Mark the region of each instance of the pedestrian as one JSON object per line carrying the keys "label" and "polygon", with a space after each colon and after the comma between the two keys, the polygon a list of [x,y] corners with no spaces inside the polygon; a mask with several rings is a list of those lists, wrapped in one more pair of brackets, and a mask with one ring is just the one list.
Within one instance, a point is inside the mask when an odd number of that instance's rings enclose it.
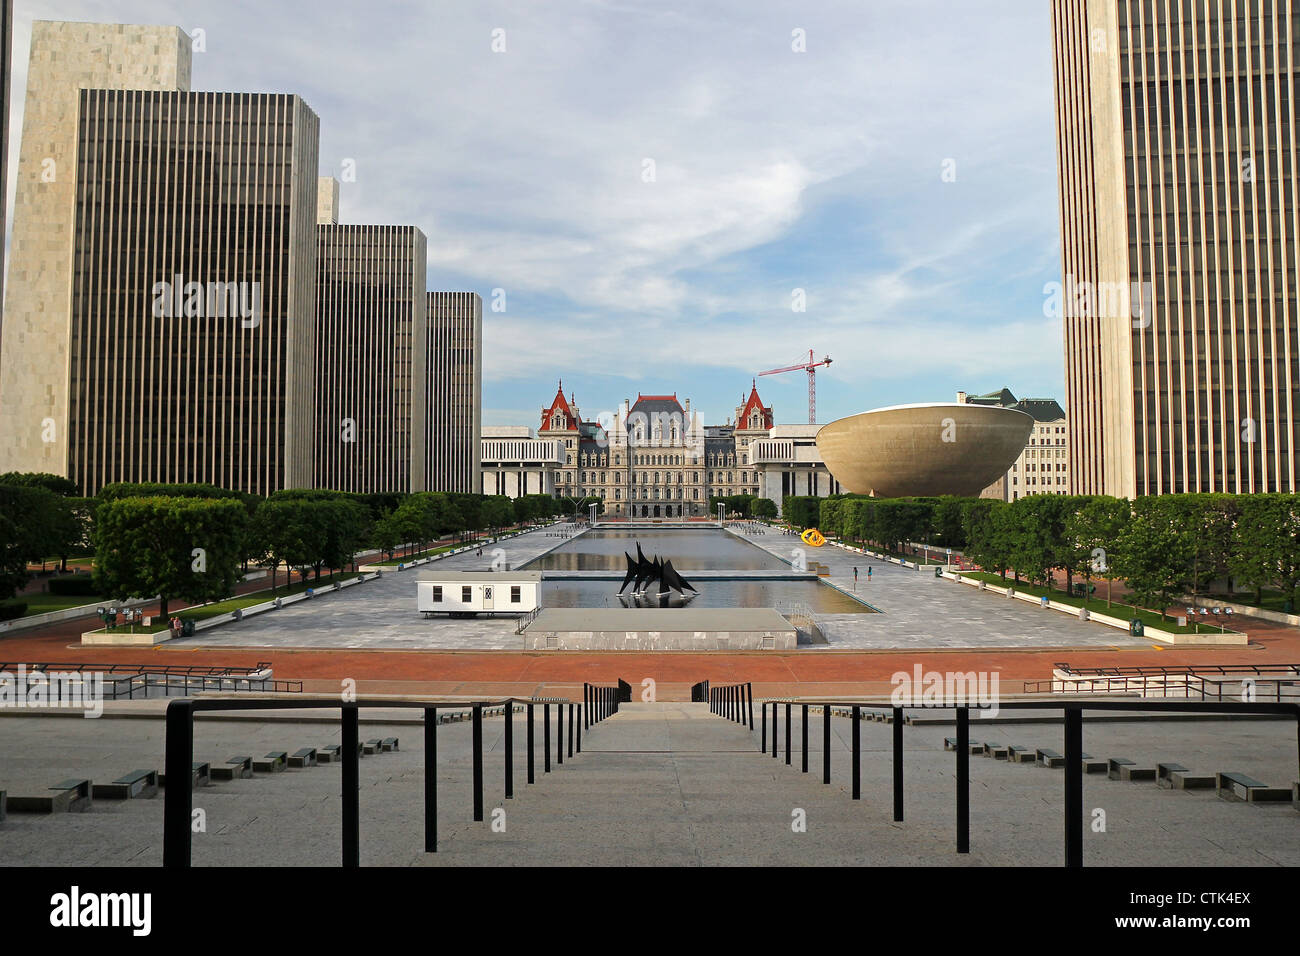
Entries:
{"label": "pedestrian", "polygon": [[872,569],[869,565],[868,570],[868,581],[870,582],[872,575]]}
{"label": "pedestrian", "polygon": [[858,581],[859,571],[858,567],[855,566],[853,569],[854,579],[854,584],[855,588]]}

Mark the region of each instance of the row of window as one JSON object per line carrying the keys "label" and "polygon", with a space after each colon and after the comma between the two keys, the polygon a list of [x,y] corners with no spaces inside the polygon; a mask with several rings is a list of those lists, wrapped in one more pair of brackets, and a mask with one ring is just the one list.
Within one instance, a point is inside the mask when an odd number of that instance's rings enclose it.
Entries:
{"label": "row of window", "polygon": [[[510,603],[521,604],[521,586],[510,586]],[[443,593],[444,587],[436,584],[432,589],[432,599],[434,603],[440,603],[444,601]],[[461,587],[461,603],[466,604],[472,602],[472,587],[467,585]],[[492,599],[490,586],[485,588],[484,599]]]}

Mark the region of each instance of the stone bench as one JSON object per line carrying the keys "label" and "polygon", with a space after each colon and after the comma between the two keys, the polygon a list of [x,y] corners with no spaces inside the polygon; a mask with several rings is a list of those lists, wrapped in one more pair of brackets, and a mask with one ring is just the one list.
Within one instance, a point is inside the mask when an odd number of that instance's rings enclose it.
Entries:
{"label": "stone bench", "polygon": [[1216,790],[1221,798],[1235,801],[1258,802],[1292,801],[1291,788],[1271,787],[1245,774],[1238,772],[1218,772],[1216,776]]}
{"label": "stone bench", "polygon": [[287,767],[287,752],[269,752],[262,758],[253,760],[253,768],[256,772],[267,773],[274,773],[283,772]]}
{"label": "stone bench", "polygon": [[391,752],[399,750],[399,742],[397,737],[389,737],[387,738],[383,738],[381,742],[384,752]]}
{"label": "stone bench", "polygon": [[1035,761],[1036,757],[1036,752],[1025,747],[1014,745],[1009,746],[1008,758],[1009,762],[1022,763],[1031,763]]}
{"label": "stone bench", "polygon": [[229,780],[250,778],[254,776],[252,756],[233,756],[226,761],[224,765],[215,766],[211,770],[211,775],[214,780]]}
{"label": "stone bench", "polygon": [[1139,767],[1134,761],[1124,758],[1110,758],[1107,763],[1107,771],[1108,779],[1115,780],[1140,781],[1155,781],[1157,772],[1155,768]]}
{"label": "stone bench", "polygon": [[985,756],[990,756],[996,760],[1009,760],[1010,746],[997,743],[993,743],[985,742]]}
{"label": "stone bench", "polygon": [[377,737],[364,742],[362,751],[364,755],[373,755],[382,751],[382,743]]}
{"label": "stone bench", "polygon": [[[986,744],[977,742],[969,742],[969,751],[971,755],[980,755],[984,753]],[[957,739],[954,737],[945,737],[944,742],[944,749],[950,751],[955,751],[957,748]]]}
{"label": "stone bench", "polygon": [[158,774],[156,770],[148,769],[138,769],[125,774],[108,784],[97,784],[92,787],[92,794],[97,799],[117,799],[121,800],[154,796],[158,790]]}
{"label": "stone bench", "polygon": [[303,748],[288,757],[288,763],[290,767],[300,768],[313,767],[317,765],[317,751],[313,748]]}
{"label": "stone bench", "polygon": [[1195,774],[1178,763],[1159,763],[1157,767],[1156,783],[1158,787],[1172,789],[1213,789],[1216,784],[1214,776]]}
{"label": "stone bench", "polygon": [[1108,772],[1108,761],[1094,758],[1089,754],[1085,753],[1081,754],[1082,760],[1083,772],[1087,774]]}
{"label": "stone bench", "polygon": [[1051,749],[1039,748],[1035,752],[1035,759],[1038,764],[1046,767],[1055,769],[1064,767],[1065,759],[1063,755]]}
{"label": "stone bench", "polygon": [[317,760],[318,764],[335,762],[341,760],[341,746],[337,744],[331,744],[320,748],[317,752]]}
{"label": "stone bench", "polygon": [[16,813],[42,813],[81,812],[90,810],[93,805],[93,786],[90,780],[71,778],[54,785],[43,794],[36,796],[6,796],[7,810]]}
{"label": "stone bench", "polygon": [[[205,762],[194,762],[191,766],[191,781],[192,787],[209,786],[212,778],[210,764]],[[158,785],[161,789],[166,786],[166,772],[160,772],[158,776]]]}

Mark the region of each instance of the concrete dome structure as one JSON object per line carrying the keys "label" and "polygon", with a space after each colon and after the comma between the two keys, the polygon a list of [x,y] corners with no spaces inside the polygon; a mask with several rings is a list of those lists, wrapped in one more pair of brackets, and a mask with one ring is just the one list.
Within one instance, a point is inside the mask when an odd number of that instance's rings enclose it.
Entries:
{"label": "concrete dome structure", "polygon": [[1000,407],[957,403],[927,403],[880,408],[833,421],[817,431],[817,447],[828,469],[845,489],[854,493],[890,497],[952,495],[975,496],[1005,473],[1025,447],[1035,420],[1024,412]]}

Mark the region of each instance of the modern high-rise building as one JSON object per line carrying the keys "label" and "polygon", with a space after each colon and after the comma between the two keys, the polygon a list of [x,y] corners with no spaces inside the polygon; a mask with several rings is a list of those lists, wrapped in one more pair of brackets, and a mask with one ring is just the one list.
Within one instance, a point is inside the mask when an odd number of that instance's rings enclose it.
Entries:
{"label": "modern high-rise building", "polygon": [[414,226],[318,224],[315,486],[359,493],[424,491],[426,479],[426,381],[427,341],[426,236]]}
{"label": "modern high-rise building", "polygon": [[11,470],[69,475],[72,283],[80,105],[82,89],[189,90],[191,69],[191,41],[180,29],[172,27],[33,21],[16,185],[0,358],[0,472]]}
{"label": "modern high-rise building", "polygon": [[1072,491],[1126,496],[1195,491],[1254,492],[1298,491],[1297,424],[1300,417],[1300,296],[1296,273],[1300,252],[1294,64],[1300,49],[1300,10],[1288,0],[1053,0],[1051,7],[1062,250],[1064,338]]}
{"label": "modern high-rise building", "polygon": [[481,490],[482,297],[472,292],[429,292],[427,351],[425,367],[425,392],[427,407],[425,446],[426,461],[425,488],[430,491],[477,493]]}
{"label": "modern high-rise building", "polygon": [[[12,70],[12,38],[13,0],[0,0],[0,223],[6,223],[8,171],[10,94]],[[2,312],[5,257],[4,250],[0,247],[0,310]],[[3,335],[0,328],[0,344]]]}
{"label": "modern high-rise building", "polygon": [[0,398],[7,409],[0,444],[5,469],[52,472],[73,478],[87,496],[114,481],[205,482],[256,493],[311,484],[318,141],[319,119],[297,95],[189,92],[190,42],[177,28],[39,22],[34,28],[17,197]]}

